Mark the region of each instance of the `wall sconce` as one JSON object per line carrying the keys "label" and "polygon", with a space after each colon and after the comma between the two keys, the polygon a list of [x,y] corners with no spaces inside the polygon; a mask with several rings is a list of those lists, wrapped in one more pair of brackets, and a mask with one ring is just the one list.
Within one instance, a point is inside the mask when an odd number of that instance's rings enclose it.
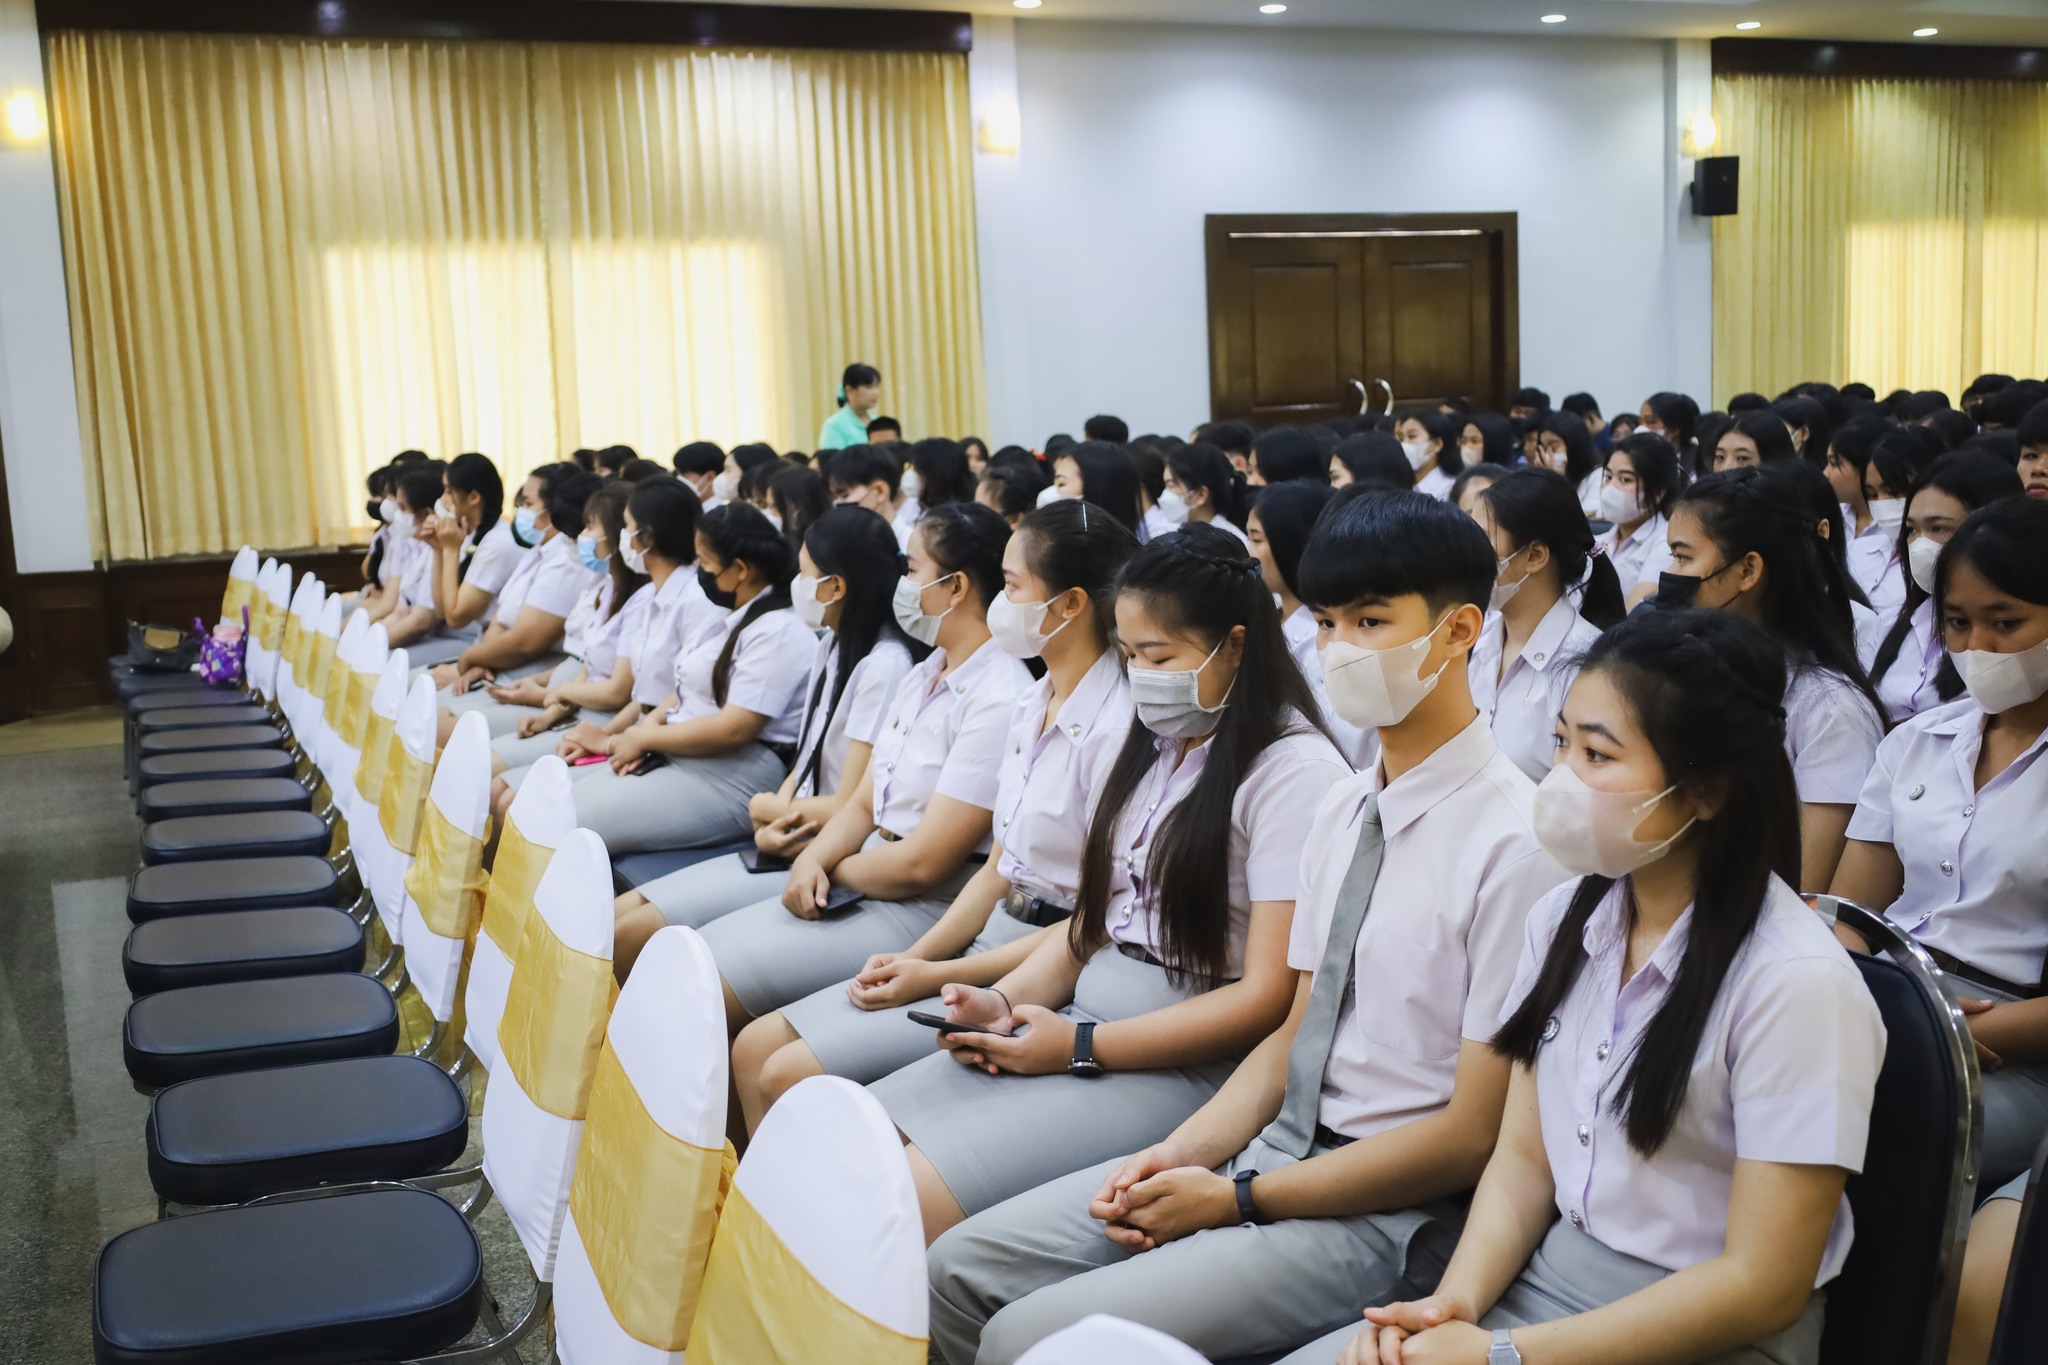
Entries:
{"label": "wall sconce", "polygon": [[1681,151],[1685,157],[1696,159],[1711,155],[1718,141],[1718,126],[1710,114],[1701,113],[1692,115],[1686,122],[1682,130]]}
{"label": "wall sconce", "polygon": [[1006,98],[990,101],[976,125],[976,144],[979,151],[994,155],[1015,155],[1019,149],[1021,126],[1020,112],[1015,102]]}
{"label": "wall sconce", "polygon": [[4,128],[7,141],[16,146],[29,147],[40,145],[47,136],[47,125],[39,94],[29,89],[18,89],[8,94],[0,108],[0,128]]}

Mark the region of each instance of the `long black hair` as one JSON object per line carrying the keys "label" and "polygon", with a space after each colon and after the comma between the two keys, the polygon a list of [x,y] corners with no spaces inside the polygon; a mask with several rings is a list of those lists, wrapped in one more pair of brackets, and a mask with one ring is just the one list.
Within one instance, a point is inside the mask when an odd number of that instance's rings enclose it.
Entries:
{"label": "long black hair", "polygon": [[[1920,475],[1906,497],[1909,514],[1913,497],[1930,488],[1950,495],[1970,510],[1970,521],[1978,511],[2010,500],[2028,501],[2016,471],[1992,455],[1959,451],[1939,458]],[[1911,617],[1930,596],[1903,567],[1908,564],[1909,526],[1902,520],[1896,551],[1905,582],[1905,595],[1897,615],[1872,660],[1870,672],[1873,681],[1881,678],[1897,663],[1910,629]],[[1963,693],[1964,684],[1945,648],[1934,677],[1938,696],[1946,703]],[[1941,566],[1950,562],[1947,545],[1936,568],[1936,599],[1943,581]],[[2033,554],[2048,561],[2041,553],[2042,542],[2035,543]],[[1953,546],[1960,527],[1948,543]],[[2003,591],[2015,591],[2000,584]]]}
{"label": "long black hair", "polygon": [[1027,514],[1012,533],[1020,541],[1028,568],[1054,595],[1078,588],[1087,593],[1092,611],[1090,627],[1100,644],[1106,644],[1114,632],[1114,585],[1116,574],[1139,548],[1136,538],[1124,525],[1098,511],[1091,513],[1085,501],[1061,500]]}
{"label": "long black hair", "polygon": [[[1600,673],[1620,692],[1665,771],[1665,781],[1715,807],[1693,827],[1699,850],[1689,933],[1674,981],[1633,1051],[1611,1101],[1611,1112],[1622,1118],[1631,1149],[1652,1156],[1669,1138],[1684,1103],[1704,1029],[1731,965],[1749,941],[1775,878],[1796,886],[1801,858],[1798,794],[1784,744],[1786,670],[1782,650],[1755,626],[1723,612],[1686,610],[1636,614],[1603,635],[1586,653],[1580,677]],[[1544,1042],[1546,1025],[1566,1001],[1587,960],[1582,936],[1593,912],[1615,883],[1607,877],[1587,876],[1578,883],[1530,992],[1490,1042],[1497,1054],[1532,1067]]]}
{"label": "long black hair", "polygon": [[1354,482],[1392,489],[1408,489],[1414,486],[1414,472],[1398,440],[1389,432],[1371,429],[1353,433],[1338,442],[1332,452],[1332,461],[1343,464]]}
{"label": "long black hair", "polygon": [[1670,391],[1660,391],[1647,398],[1646,404],[1669,435],[1668,439],[1683,466],[1694,468],[1694,447],[1701,411],[1697,402],[1688,395]]}
{"label": "long black hair", "polygon": [[[444,484],[453,491],[476,494],[480,500],[477,523],[469,538],[470,545],[477,545],[500,521],[504,513],[505,490],[498,469],[487,456],[476,452],[466,452],[455,457],[443,471]],[[458,580],[466,575],[472,557],[465,555],[459,557]]]}
{"label": "long black hair", "polygon": [[789,587],[794,568],[794,554],[788,542],[758,509],[742,502],[728,502],[703,514],[698,526],[698,537],[729,564],[740,560],[754,567],[767,583],[747,606],[736,627],[727,636],[712,670],[713,697],[720,707],[725,704],[733,657],[743,633],[756,621],[769,612],[791,607]]}
{"label": "long black hair", "polygon": [[1996,590],[2030,603],[2048,606],[2048,557],[2040,551],[2048,541],[2048,502],[2023,496],[1997,498],[1974,511],[1956,528],[1938,560],[1935,574],[1937,598],[1945,598],[1949,578],[1956,564],[1967,564]]}
{"label": "long black hair", "polygon": [[1618,575],[1605,554],[1595,554],[1596,541],[1568,478],[1546,469],[1520,469],[1507,474],[1477,494],[1496,525],[1520,548],[1540,542],[1550,551],[1550,571],[1556,574],[1561,592],[1578,595],[1578,614],[1604,630],[1621,620],[1627,611]]}
{"label": "long black hair", "polygon": [[[1288,650],[1258,566],[1234,535],[1199,523],[1157,538],[1134,553],[1117,576],[1114,596],[1134,595],[1160,627],[1213,649],[1240,626],[1245,640],[1237,674],[1208,747],[1207,759],[1190,792],[1164,817],[1150,846],[1145,877],[1155,894],[1161,934],[1160,953],[1173,979],[1221,982],[1228,969],[1231,818],[1236,791],[1262,753],[1285,735],[1308,732],[1318,714],[1315,697]],[[1071,953],[1083,960],[1109,941],[1106,926],[1115,826],[1159,758],[1155,737],[1140,721],[1133,720],[1090,819],[1082,853],[1079,892],[1067,935]]]}
{"label": "long black hair", "polygon": [[[1519,445],[1513,425],[1502,415],[1486,412],[1467,414],[1458,428],[1460,441],[1465,427],[1471,427],[1477,431],[1481,439],[1481,459],[1485,462],[1512,468],[1519,451]],[[1472,462],[1465,460],[1461,449],[1460,459],[1466,463]]]}
{"label": "long black hair", "polygon": [[1847,549],[1851,530],[1822,465],[1802,459],[1786,459],[1765,466],[1767,477],[1783,487],[1784,496],[1798,501],[1815,521],[1817,534],[1821,536],[1823,552],[1837,563],[1850,602],[1867,608],[1871,605],[1866,594],[1847,569]]}
{"label": "long black hair", "polygon": [[1197,441],[1173,449],[1165,455],[1166,465],[1185,490],[1205,489],[1209,492],[1211,512],[1242,528],[1245,517],[1245,481],[1220,448],[1207,442]]}
{"label": "long black hair", "polygon": [[1562,473],[1575,489],[1600,468],[1600,457],[1583,417],[1567,412],[1547,414],[1540,422],[1539,432],[1557,437],[1565,445],[1565,468]]}
{"label": "long black hair", "polygon": [[822,760],[824,740],[854,672],[878,645],[893,642],[906,650],[914,663],[923,661],[931,649],[906,635],[896,621],[892,607],[893,592],[906,567],[891,525],[862,508],[848,506],[829,509],[809,525],[801,543],[823,576],[841,578],[846,588],[835,627],[835,660],[830,697],[824,697],[825,672],[816,679],[799,739],[799,753],[812,733],[819,736],[797,777],[797,791],[814,778]]}
{"label": "long black hair", "polygon": [[1142,521],[1139,500],[1139,480],[1135,467],[1123,448],[1106,442],[1086,441],[1059,452],[1057,459],[1072,459],[1081,477],[1084,498],[1123,522],[1135,535]]}
{"label": "long black hair", "polygon": [[1609,449],[1609,462],[1616,451],[1628,455],[1647,516],[1667,514],[1685,484],[1677,449],[1658,433],[1637,430]]}
{"label": "long black hair", "polygon": [[613,586],[609,609],[604,619],[609,620],[620,612],[635,592],[650,580],[645,574],[637,573],[628,566],[622,552],[624,533],[624,515],[637,485],[621,480],[612,480],[592,495],[585,506],[585,525],[596,520],[611,548],[607,570]]}
{"label": "long black hair", "polygon": [[1302,595],[1297,585],[1300,562],[1316,522],[1335,494],[1327,483],[1291,480],[1266,486],[1252,512],[1260,521],[1260,529],[1268,544],[1277,570],[1290,595],[1300,599]]}
{"label": "long black hair", "polygon": [[[1739,414],[1731,418],[1724,429],[1717,435],[1716,441],[1730,434],[1737,434],[1749,439],[1756,448],[1760,463],[1796,460],[1799,455],[1785,422],[1776,411],[1762,410]],[[1707,461],[1710,467],[1717,452],[1709,451]],[[1818,403],[1811,405],[1817,412]]]}
{"label": "long black hair", "polygon": [[1686,489],[1673,508],[1690,510],[1728,565],[1755,551],[1765,564],[1760,615],[1762,625],[1784,650],[1792,673],[1816,667],[1840,675],[1860,691],[1882,724],[1886,713],[1856,655],[1850,589],[1842,564],[1822,545],[1817,522],[1771,471],[1761,467],[1745,467],[1708,475]]}
{"label": "long black hair", "polygon": [[825,516],[832,505],[824,479],[813,467],[801,465],[789,465],[774,472],[767,482],[767,494],[781,518],[783,533],[794,544],[803,543],[809,528]]}
{"label": "long black hair", "polygon": [[918,474],[920,483],[919,504],[925,510],[951,502],[972,502],[977,484],[961,445],[947,438],[934,437],[918,441],[910,449],[909,464]]}
{"label": "long black hair", "polygon": [[642,538],[641,551],[656,553],[673,565],[688,566],[696,559],[696,532],[703,513],[700,500],[693,489],[680,478],[651,478],[633,486],[627,505]]}
{"label": "long black hair", "polygon": [[999,513],[977,502],[954,502],[935,508],[919,519],[915,530],[924,536],[925,550],[939,568],[941,578],[956,573],[964,575],[975,590],[982,611],[1005,588],[1001,561],[1012,529]]}
{"label": "long black hair", "polygon": [[1436,469],[1448,476],[1455,476],[1465,465],[1459,441],[1465,421],[1463,417],[1432,410],[1402,413],[1397,422],[1413,421],[1424,430],[1428,438],[1437,442]]}

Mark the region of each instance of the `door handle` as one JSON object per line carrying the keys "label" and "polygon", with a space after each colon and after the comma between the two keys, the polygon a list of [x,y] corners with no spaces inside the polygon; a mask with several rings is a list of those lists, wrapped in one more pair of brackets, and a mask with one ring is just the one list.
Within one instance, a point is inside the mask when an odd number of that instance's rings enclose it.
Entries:
{"label": "door handle", "polygon": [[[1365,381],[1354,378],[1350,383],[1358,391],[1360,398],[1359,414],[1364,415],[1371,413],[1371,393]],[[1391,386],[1386,380],[1377,378],[1370,382],[1384,391],[1386,396],[1386,413],[1390,415],[1394,405],[1394,395]]]}

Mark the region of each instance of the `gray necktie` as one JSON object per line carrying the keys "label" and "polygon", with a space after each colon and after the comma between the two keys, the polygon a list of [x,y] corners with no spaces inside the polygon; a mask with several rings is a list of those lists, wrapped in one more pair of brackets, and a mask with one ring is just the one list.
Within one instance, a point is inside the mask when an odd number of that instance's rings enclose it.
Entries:
{"label": "gray necktie", "polygon": [[1367,796],[1354,855],[1337,897],[1323,957],[1314,975],[1310,997],[1288,1055],[1287,1083],[1279,1114],[1260,1136],[1266,1145],[1296,1158],[1305,1158],[1311,1150],[1318,1117],[1322,1080],[1334,1040],[1341,1004],[1352,977],[1357,940],[1382,863],[1385,846],[1376,793]]}

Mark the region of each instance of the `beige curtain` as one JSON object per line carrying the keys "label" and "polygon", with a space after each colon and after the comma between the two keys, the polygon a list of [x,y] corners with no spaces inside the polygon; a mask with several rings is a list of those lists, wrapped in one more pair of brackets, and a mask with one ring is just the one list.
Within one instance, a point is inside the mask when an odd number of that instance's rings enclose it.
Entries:
{"label": "beige curtain", "polygon": [[850,359],[883,369],[890,408],[914,432],[961,432],[984,425],[965,64],[957,55],[373,42],[58,32],[49,41],[53,115],[86,448],[100,554],[111,559],[346,541],[366,532],[362,475],[406,446],[443,456],[481,448],[513,475],[579,446],[626,442],[658,460],[695,437],[809,449]]}
{"label": "beige curtain", "polygon": [[1715,110],[1724,152],[1742,157],[1743,201],[1739,215],[1714,221],[1714,357],[1716,398],[1749,389],[1772,394],[1804,379],[1866,381],[1878,390],[1939,388],[1953,395],[1977,372],[2048,373],[2048,87],[2037,83],[1737,76],[1715,80]]}

